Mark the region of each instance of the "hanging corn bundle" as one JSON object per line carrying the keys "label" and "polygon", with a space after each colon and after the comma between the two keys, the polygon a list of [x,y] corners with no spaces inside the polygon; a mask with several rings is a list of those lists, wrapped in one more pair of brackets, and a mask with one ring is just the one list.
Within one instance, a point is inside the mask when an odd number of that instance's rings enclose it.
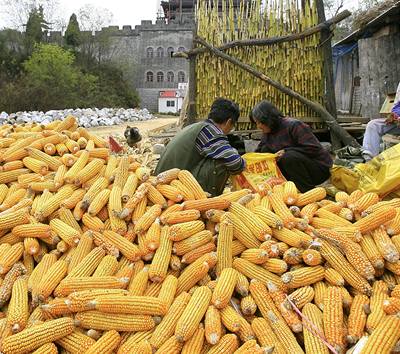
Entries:
{"label": "hanging corn bundle", "polygon": [[[241,3],[240,7],[234,7],[232,0],[227,2],[223,1],[217,6],[217,0],[199,0],[197,8],[197,35],[215,47],[219,47],[226,43],[239,40],[268,38],[298,33],[318,24],[318,19],[315,1],[305,0],[302,7],[297,0],[270,0],[263,6],[259,0],[251,0]],[[202,52],[196,56],[196,111],[199,118],[205,117],[214,99],[218,97],[226,97],[240,104],[242,118],[239,122],[238,129],[249,129],[252,125],[247,118],[252,107],[261,100],[268,99],[288,115],[316,123],[313,127],[317,128],[321,124],[315,113],[303,104],[261,81],[257,78],[209,52]],[[303,39],[266,46],[247,46],[228,49],[226,53],[264,73],[275,80],[316,102],[323,103],[323,61],[319,46],[321,34],[317,33]]]}

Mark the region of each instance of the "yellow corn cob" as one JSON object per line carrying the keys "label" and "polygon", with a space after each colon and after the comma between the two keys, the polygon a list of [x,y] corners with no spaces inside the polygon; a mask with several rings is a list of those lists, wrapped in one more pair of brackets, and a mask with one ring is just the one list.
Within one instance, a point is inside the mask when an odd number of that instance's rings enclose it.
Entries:
{"label": "yellow corn cob", "polygon": [[77,186],[83,184],[88,181],[99,173],[103,167],[104,163],[104,160],[100,159],[95,159],[90,162],[82,169],[77,173],[75,177],[74,182]]}
{"label": "yellow corn cob", "polygon": [[384,224],[392,220],[396,215],[396,209],[390,206],[384,206],[378,209],[372,213],[363,218],[362,218],[354,223],[353,226],[358,228],[360,232],[364,234],[375,229]]}
{"label": "yellow corn cob", "polygon": [[97,215],[104,206],[106,206],[109,200],[110,195],[111,191],[108,189],[104,189],[106,190],[101,191],[93,200],[90,204],[88,210],[89,215],[93,216]]}
{"label": "yellow corn cob", "polygon": [[75,207],[82,199],[86,192],[84,189],[78,189],[74,191],[71,196],[60,203],[60,207],[71,209],[75,208]]}
{"label": "yellow corn cob", "polygon": [[50,155],[54,155],[57,152],[56,147],[53,143],[48,143],[43,146],[43,150],[46,154]]}
{"label": "yellow corn cob", "polygon": [[56,343],[63,348],[69,352],[76,354],[81,353],[83,349],[85,351],[97,342],[93,339],[77,330],[75,330],[70,334],[57,340]]}
{"label": "yellow corn cob", "polygon": [[130,242],[122,236],[114,232],[109,230],[105,230],[103,234],[104,238],[116,247],[117,247],[120,252],[128,259],[132,261],[137,261],[140,257],[140,252],[138,247]]}
{"label": "yellow corn cob", "polygon": [[365,194],[360,198],[356,200],[349,200],[351,201],[347,203],[348,208],[356,212],[360,213],[364,211],[369,208],[369,207],[378,203],[379,201],[379,196],[375,193],[371,192]]}
{"label": "yellow corn cob", "polygon": [[282,354],[287,353],[283,346],[278,337],[276,336],[267,320],[261,317],[257,317],[252,321],[251,326],[257,338],[259,343],[264,347],[270,348],[274,346],[274,351],[278,354]]}
{"label": "yellow corn cob", "polygon": [[232,296],[237,280],[237,271],[232,268],[224,268],[221,272],[220,276],[219,276],[216,288],[215,288],[212,296],[212,300],[211,300],[215,307],[219,309],[223,308],[227,306]]}
{"label": "yellow corn cob", "polygon": [[51,232],[51,230],[49,225],[38,223],[34,223],[36,224],[31,224],[21,225],[17,226],[12,229],[12,233],[17,236],[22,238],[25,237],[29,237],[46,238],[51,236],[50,230]]}
{"label": "yellow corn cob", "polygon": [[97,217],[95,216],[91,216],[87,213],[84,213],[82,217],[82,222],[88,229],[100,232],[104,231],[106,228],[105,224]]}
{"label": "yellow corn cob", "polygon": [[0,181],[1,185],[3,182],[4,184],[16,181],[21,175],[25,175],[29,173],[31,171],[28,169],[17,169],[15,170],[0,172]]}
{"label": "yellow corn cob", "polygon": [[61,160],[64,166],[69,167],[73,166],[78,159],[79,158],[75,156],[67,153],[60,158],[60,162]]}
{"label": "yellow corn cob", "polygon": [[170,228],[170,237],[172,241],[180,241],[198,233],[204,230],[205,226],[203,222],[201,221],[190,221],[188,222],[181,223],[174,225],[173,224]]}
{"label": "yellow corn cob", "polygon": [[54,343],[48,343],[41,346],[36,350],[33,352],[31,353],[34,354],[58,354],[58,350]]}
{"label": "yellow corn cob", "polygon": [[322,262],[322,257],[320,253],[316,250],[310,249],[306,250],[302,253],[302,258],[305,264],[312,266],[320,265]]}
{"label": "yellow corn cob", "polygon": [[[160,242],[161,228],[160,224],[158,220],[156,220],[150,227],[147,232],[146,235],[145,240],[145,244],[148,249],[152,251],[156,250],[159,246]],[[171,229],[170,232],[171,234]]]}
{"label": "yellow corn cob", "polygon": [[[212,266],[215,265],[216,257],[210,255],[211,254],[207,254],[201,257],[194,262],[186,268],[178,278],[178,283],[177,294],[180,294],[182,292],[187,291],[204,277]],[[206,257],[208,258],[208,255],[210,260],[211,261],[207,262]],[[210,259],[214,257],[215,263]]]}
{"label": "yellow corn cob", "polygon": [[386,299],[388,301],[388,289],[386,284],[382,281],[375,281],[372,288],[374,290],[370,299],[370,304],[371,312],[368,316],[367,320],[366,327],[369,332],[373,331],[376,328],[386,315],[384,309],[383,305]]}
{"label": "yellow corn cob", "polygon": [[185,210],[183,211],[173,212],[161,217],[160,219],[163,224],[169,224],[169,225],[187,222],[194,221],[200,218],[200,212],[197,210]]}
{"label": "yellow corn cob", "polygon": [[26,157],[22,160],[25,167],[28,168],[34,172],[39,174],[41,175],[45,175],[48,173],[49,167],[46,162],[29,157]]}
{"label": "yellow corn cob", "polygon": [[321,254],[330,265],[333,268],[344,278],[346,282],[362,293],[367,295],[371,293],[371,288],[367,281],[362,277],[335,247],[331,245],[327,242],[323,242],[320,250]]}
{"label": "yellow corn cob", "polygon": [[176,255],[180,256],[193,250],[211,241],[212,241],[212,235],[210,231],[206,230],[199,232],[185,239],[174,243],[173,247],[173,251]]}
{"label": "yellow corn cob", "polygon": [[59,318],[61,319],[50,320],[26,329],[21,332],[6,338],[3,342],[3,351],[7,354],[16,354],[29,352],[34,350],[45,344],[66,336],[73,332],[74,328],[73,320],[70,318]]}
{"label": "yellow corn cob", "polygon": [[261,264],[265,263],[268,259],[268,252],[262,249],[246,249],[248,250],[244,250],[241,254],[241,258],[245,259],[255,264]]}
{"label": "yellow corn cob", "polygon": [[173,334],[177,323],[184,311],[190,299],[190,295],[184,292],[177,297],[172,304],[168,312],[161,322],[156,328],[150,340],[150,344],[157,349],[161,347]]}
{"label": "yellow corn cob", "polygon": [[300,248],[304,248],[308,246],[311,242],[312,241],[312,237],[304,233],[300,234],[303,236],[299,237],[299,234],[298,234],[293,231],[286,228],[284,228],[280,230],[275,229],[274,228],[272,233],[274,237],[280,241],[284,242],[289,245],[293,247]]}
{"label": "yellow corn cob", "polygon": [[118,266],[118,263],[117,258],[111,255],[105,255],[97,267],[92,276],[94,277],[101,276],[110,276],[114,275],[117,270]]}
{"label": "yellow corn cob", "polygon": [[[352,225],[350,221],[344,219],[340,216],[335,214],[334,213],[322,208],[320,208],[315,214],[318,218],[335,222],[335,227],[340,226],[350,226]],[[313,218],[313,224],[314,224],[317,219],[315,221]]]}
{"label": "yellow corn cob", "polygon": [[50,156],[43,152],[39,150],[33,148],[27,147],[26,150],[31,158],[33,158],[43,162],[47,164],[50,169],[54,171],[57,171],[58,167],[62,164],[57,158]]}
{"label": "yellow corn cob", "polygon": [[249,295],[242,298],[240,303],[241,309],[244,315],[254,315],[257,309],[257,306],[252,296],[250,295]]}
{"label": "yellow corn cob", "polygon": [[335,194],[335,201],[342,204],[343,206],[347,206],[347,203],[349,196],[347,193],[343,191],[340,191]]}
{"label": "yellow corn cob", "polygon": [[227,268],[232,266],[232,243],[234,226],[229,220],[225,220],[220,223],[219,238],[217,249],[217,264],[216,271],[218,275],[223,271],[223,269]]}
{"label": "yellow corn cob", "polygon": [[38,300],[43,301],[49,297],[51,293],[55,290],[57,286],[67,274],[68,265],[66,261],[62,260],[59,260],[53,264],[45,273],[38,284],[32,290],[32,296],[36,301]]}
{"label": "yellow corn cob", "polygon": [[326,196],[326,192],[324,188],[320,187],[315,187],[317,188],[312,189],[309,191],[299,195],[296,205],[300,207],[305,206],[305,205],[319,201],[325,198]]}
{"label": "yellow corn cob", "polygon": [[293,334],[282,318],[279,318],[273,311],[269,310],[266,315],[266,317],[270,323],[273,330],[275,334],[280,340],[288,352],[295,353],[303,354],[303,351],[297,342]]}
{"label": "yellow corn cob", "polygon": [[350,313],[348,319],[348,332],[347,339],[349,343],[355,343],[363,336],[367,318],[367,314],[369,313],[369,298],[364,295],[355,295],[354,299],[350,309]]}
{"label": "yellow corn cob", "polygon": [[98,297],[104,295],[126,295],[129,293],[125,290],[121,289],[108,289],[104,288],[85,290],[81,290],[83,291],[78,290],[69,294],[66,302],[68,306],[70,311],[74,312],[78,312],[85,311],[92,309],[92,301]]}
{"label": "yellow corn cob", "polygon": [[12,211],[0,214],[0,230],[12,229],[13,228],[19,225],[25,224],[29,223],[29,216],[28,212],[26,208],[25,208],[14,211]]}
{"label": "yellow corn cob", "polygon": [[324,277],[324,271],[323,267],[319,266],[313,267],[305,267],[283,274],[281,278],[284,283],[290,288],[296,288],[304,286],[313,284],[323,279]]}
{"label": "yellow corn cob", "polygon": [[383,308],[386,314],[390,315],[394,315],[399,313],[400,311],[400,299],[396,297],[391,297],[386,300],[384,300],[383,304]]}
{"label": "yellow corn cob", "polygon": [[188,339],[193,335],[206,311],[210,302],[212,294],[211,290],[207,287],[203,286],[196,289],[189,302],[187,306],[183,312],[176,325],[175,331],[175,335],[176,339],[180,342],[186,341]]}
{"label": "yellow corn cob", "polygon": [[177,168],[173,168],[173,169],[168,170],[161,173],[156,176],[157,185],[158,184],[167,184],[171,182],[173,180],[177,178],[180,171],[181,170]]}
{"label": "yellow corn cob", "polygon": [[77,323],[80,327],[101,330],[131,331],[146,331],[154,328],[155,324],[153,319],[149,316],[142,315],[120,314],[112,314],[104,313],[97,311],[87,311],[78,313],[75,317]]}
{"label": "yellow corn cob", "polygon": [[176,179],[172,181],[171,180],[170,185],[178,189],[182,194],[184,198],[183,199],[184,201],[193,200],[195,199],[195,197],[194,193],[190,190],[180,181]]}
{"label": "yellow corn cob", "polygon": [[280,275],[286,272],[288,268],[288,264],[283,260],[279,259],[269,259],[264,263],[263,262],[262,267],[268,271],[272,273]]}
{"label": "yellow corn cob", "polygon": [[253,234],[250,230],[242,221],[239,217],[231,213],[226,213],[224,217],[225,218],[233,222],[234,226],[234,237],[237,239],[244,245],[248,248],[257,248],[260,246],[260,242]]}
{"label": "yellow corn cob", "polygon": [[364,253],[368,258],[373,266],[377,269],[382,269],[384,266],[384,260],[382,256],[379,251],[379,250],[372,237],[370,234],[365,234],[362,238],[360,242],[360,245]]}
{"label": "yellow corn cob", "polygon": [[239,332],[239,331],[241,327],[241,316],[234,310],[232,306],[227,306],[220,310],[221,320],[226,329],[232,332]]}
{"label": "yellow corn cob", "polygon": [[283,227],[284,223],[282,219],[277,215],[270,210],[267,209],[261,206],[258,206],[253,209],[254,214],[258,216],[262,221],[272,228],[279,229]]}
{"label": "yellow corn cob", "polygon": [[156,188],[165,198],[174,202],[180,202],[183,200],[183,196],[180,191],[176,188],[172,186],[168,185],[157,185]]}
{"label": "yellow corn cob", "polygon": [[200,353],[203,347],[204,342],[205,330],[203,324],[200,324],[199,326],[193,335],[184,345],[181,352],[183,354],[191,354]]}
{"label": "yellow corn cob", "polygon": [[233,268],[244,275],[251,279],[256,279],[260,281],[266,282],[270,281],[276,285],[280,288],[284,287],[282,280],[276,275],[263,268],[248,261],[244,259],[238,258],[233,261]]}
{"label": "yellow corn cob", "polygon": [[303,250],[298,248],[292,247],[291,246],[283,255],[283,260],[289,265],[296,265],[302,263],[302,256]]}
{"label": "yellow corn cob", "polygon": [[138,344],[144,341],[149,341],[154,331],[152,330],[148,330],[150,331],[141,331],[133,333],[128,334],[128,337],[124,334],[121,335],[121,340],[120,345],[119,345],[117,354],[128,354],[133,352],[138,349],[137,348]]}
{"label": "yellow corn cob", "polygon": [[90,277],[68,278],[63,280],[56,289],[55,296],[66,296],[70,294],[75,291],[81,291],[91,289],[122,289],[126,287],[129,279],[123,278],[118,278],[114,276],[104,276],[100,277]]}
{"label": "yellow corn cob", "polygon": [[20,242],[13,245],[0,255],[0,274],[2,275],[8,272],[13,266],[22,256],[24,252],[24,246],[22,242]]}
{"label": "yellow corn cob", "polygon": [[96,247],[89,252],[69,273],[67,277],[68,278],[82,277],[86,277],[91,276],[96,269],[99,265],[105,255],[105,251],[100,247]]}
{"label": "yellow corn cob", "polygon": [[50,222],[50,226],[52,231],[59,235],[61,239],[65,241],[69,246],[73,246],[77,244],[78,243],[81,236],[80,232],[75,229],[59,219],[52,219]]}
{"label": "yellow corn cob", "polygon": [[222,329],[221,316],[219,312],[213,305],[209,306],[205,316],[205,321],[204,319],[205,327],[205,337],[208,343],[212,345],[216,345],[221,338],[222,334]]}
{"label": "yellow corn cob", "polygon": [[343,340],[343,315],[342,298],[342,294],[338,287],[328,287],[324,304],[323,320],[324,326],[324,331],[327,341],[340,353],[344,345]]}
{"label": "yellow corn cob", "polygon": [[101,295],[91,302],[91,304],[96,310],[107,313],[118,314],[146,315],[157,316],[155,315],[163,316],[167,313],[167,305],[161,300],[155,297],[123,295]]}
{"label": "yellow corn cob", "polygon": [[177,340],[175,336],[171,336],[155,353],[156,354],[164,354],[162,353],[171,354],[180,354],[183,347],[183,343],[181,343]]}
{"label": "yellow corn cob", "polygon": [[392,349],[400,338],[400,334],[398,330],[400,323],[400,319],[396,316],[386,316],[378,325],[374,331],[365,344],[360,353],[364,354],[381,353],[390,353]]}
{"label": "yellow corn cob", "polygon": [[298,192],[296,187],[294,183],[290,181],[286,181],[284,185],[284,193],[283,197],[284,201],[287,205],[291,205],[296,204],[298,197]]}
{"label": "yellow corn cob", "polygon": [[169,238],[169,227],[163,227],[161,231],[160,241],[160,245],[155,254],[149,269],[149,278],[153,281],[157,282],[161,282],[165,279],[167,272],[170,260],[172,249],[172,242]]}
{"label": "yellow corn cob", "polygon": [[196,200],[197,199],[205,199],[206,195],[203,189],[197,181],[189,171],[185,170],[182,170],[178,172],[178,179],[184,184],[186,188],[194,194]]}
{"label": "yellow corn cob", "polygon": [[336,270],[332,268],[329,268],[325,270],[325,279],[330,285],[335,286],[344,286],[345,282],[342,276]]}
{"label": "yellow corn cob", "polygon": [[168,311],[175,297],[176,292],[178,284],[178,279],[173,275],[168,275],[164,281],[163,282],[160,292],[158,296],[159,300],[165,304]]}
{"label": "yellow corn cob", "polygon": [[23,239],[25,252],[26,252],[31,255],[35,255],[39,253],[40,249],[40,245],[38,240],[36,238],[28,237]]}
{"label": "yellow corn cob", "polygon": [[161,214],[161,206],[156,204],[151,207],[145,212],[143,216],[140,217],[135,225],[134,230],[134,232],[138,234],[141,233],[146,232],[155,221]]}
{"label": "yellow corn cob", "polygon": [[213,242],[209,242],[189,252],[184,254],[181,259],[181,262],[185,264],[190,264],[192,263],[205,254],[212,252],[216,250],[216,246]]}
{"label": "yellow corn cob", "polygon": [[68,266],[68,273],[70,273],[81,261],[91,250],[93,246],[93,239],[91,233],[86,232],[82,235],[76,248],[72,256]]}
{"label": "yellow corn cob", "polygon": [[96,343],[91,346],[83,353],[88,354],[96,354],[100,352],[106,354],[111,354],[116,349],[120,342],[121,338],[118,332],[114,330],[112,330],[104,333],[101,338],[96,341]]}
{"label": "yellow corn cob", "polygon": [[397,262],[399,259],[399,252],[394,244],[388,235],[383,227],[381,227],[372,231],[371,235],[379,251],[379,252],[386,261],[393,263]]}
{"label": "yellow corn cob", "polygon": [[286,297],[283,291],[279,290],[275,285],[269,282],[267,285],[270,294],[273,301],[280,312],[282,316],[288,325],[294,333],[302,332],[302,324],[300,319],[291,307],[285,305],[286,301]]}
{"label": "yellow corn cob", "polygon": [[58,217],[60,220],[74,229],[79,233],[79,236],[82,232],[82,230],[79,224],[75,218],[71,210],[64,208],[60,208],[58,211]]}
{"label": "yellow corn cob", "polygon": [[216,354],[231,353],[235,352],[238,348],[239,346],[239,342],[237,336],[234,334],[225,334],[221,339],[216,345],[212,346],[210,350],[206,353],[212,354]]}
{"label": "yellow corn cob", "polygon": [[133,195],[135,192],[138,185],[139,181],[136,175],[134,174],[130,175],[129,175],[124,186],[123,185],[122,194],[122,200],[123,202],[127,202]]}
{"label": "yellow corn cob", "polygon": [[314,325],[313,331],[309,331],[310,324],[307,321],[303,320],[304,328],[304,341],[306,353],[328,354],[329,352],[328,348],[325,345],[313,332],[315,328],[321,333],[323,333],[323,316],[321,312],[318,307],[313,304],[309,303],[304,306],[303,311],[303,315]]}
{"label": "yellow corn cob", "polygon": [[13,285],[11,299],[8,307],[7,316],[7,326],[11,328],[13,333],[19,332],[25,328],[28,320],[29,313],[27,280],[23,278],[20,278],[15,281]]}

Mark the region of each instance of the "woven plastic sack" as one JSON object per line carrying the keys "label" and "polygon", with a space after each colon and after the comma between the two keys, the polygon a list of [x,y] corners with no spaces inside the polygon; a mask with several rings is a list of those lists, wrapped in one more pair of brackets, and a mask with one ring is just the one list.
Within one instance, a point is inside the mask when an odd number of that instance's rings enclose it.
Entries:
{"label": "woven plastic sack", "polygon": [[400,189],[400,144],[398,144],[386,150],[376,157],[367,163],[357,164],[352,170],[339,166],[332,167],[331,179],[332,183],[339,189],[351,192],[356,189],[359,189],[365,192],[376,192],[381,198],[392,192],[396,191]]}
{"label": "woven plastic sack", "polygon": [[284,178],[276,163],[276,155],[269,153],[245,153],[242,157],[246,162],[246,167],[244,171],[240,174],[232,177],[232,184],[234,190],[249,189],[255,192],[260,184],[267,181],[272,179],[277,178],[284,180]]}

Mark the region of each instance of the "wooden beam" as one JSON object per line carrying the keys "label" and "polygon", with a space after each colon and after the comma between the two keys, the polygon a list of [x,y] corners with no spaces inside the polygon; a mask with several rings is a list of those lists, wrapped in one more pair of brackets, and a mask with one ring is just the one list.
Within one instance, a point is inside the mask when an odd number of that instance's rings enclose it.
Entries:
{"label": "wooden beam", "polygon": [[321,104],[312,101],[306,98],[297,92],[288,87],[283,85],[245,63],[229,55],[214,47],[201,38],[197,36],[193,40],[202,45],[215,55],[228,61],[258,78],[284,93],[300,101],[318,114],[327,125],[329,129],[337,135],[345,145],[349,145],[358,147],[360,146],[356,140],[344,129],[339,125],[335,119]]}
{"label": "wooden beam", "polygon": [[[224,51],[233,48],[237,47],[250,46],[261,46],[274,45],[280,43],[289,42],[305,38],[321,31],[325,29],[325,30],[330,31],[331,26],[342,21],[346,18],[350,16],[351,14],[347,9],[332,18],[326,21],[315,26],[309,28],[302,32],[281,36],[268,38],[241,40],[229,42],[225,44],[218,48],[219,50]],[[201,47],[199,48],[195,48],[189,51],[179,52],[173,53],[173,57],[188,58],[204,52],[207,50]]]}
{"label": "wooden beam", "polygon": [[[331,34],[330,29],[325,27],[326,28],[321,29],[320,36],[320,48],[322,55],[323,59],[323,63],[324,93],[324,104],[328,112],[337,120],[337,112],[336,103],[334,82],[333,75],[333,58],[331,38]],[[323,0],[317,0],[316,3],[317,10],[319,23],[323,23],[326,21],[324,4]],[[337,150],[341,147],[340,140],[341,139],[331,132],[331,141],[333,150]]]}

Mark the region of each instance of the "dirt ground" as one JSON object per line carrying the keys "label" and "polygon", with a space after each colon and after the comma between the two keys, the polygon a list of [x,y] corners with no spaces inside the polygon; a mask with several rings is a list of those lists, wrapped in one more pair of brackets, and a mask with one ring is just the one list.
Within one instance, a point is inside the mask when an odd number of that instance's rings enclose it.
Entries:
{"label": "dirt ground", "polygon": [[126,128],[129,124],[132,127],[137,127],[143,137],[146,137],[149,131],[162,128],[162,127],[170,125],[178,122],[179,117],[164,117],[160,118],[156,118],[151,120],[145,121],[141,121],[126,123],[120,125],[112,126],[108,126],[94,127],[87,129],[90,131],[100,136],[105,137],[112,135],[123,135]]}

